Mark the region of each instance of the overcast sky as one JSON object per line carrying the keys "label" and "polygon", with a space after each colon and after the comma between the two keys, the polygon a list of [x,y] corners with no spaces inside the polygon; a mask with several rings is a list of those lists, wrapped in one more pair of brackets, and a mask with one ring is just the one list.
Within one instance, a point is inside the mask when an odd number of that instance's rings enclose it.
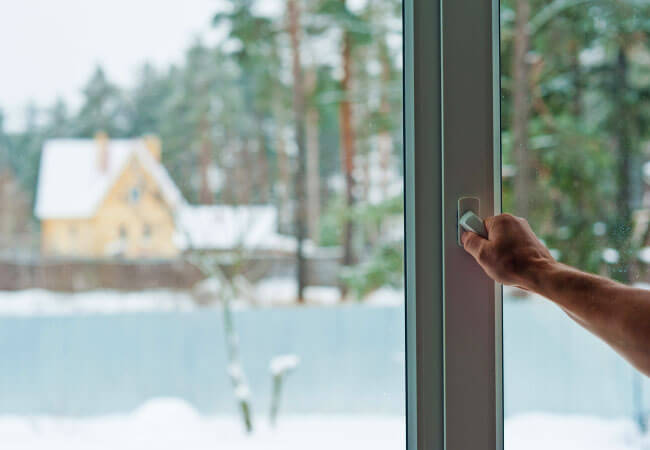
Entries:
{"label": "overcast sky", "polygon": [[41,106],[52,104],[58,95],[76,105],[79,101],[80,89],[98,63],[104,66],[110,78],[119,83],[131,83],[137,67],[146,60],[162,66],[181,59],[184,51],[199,35],[207,33],[206,40],[215,39],[209,28],[210,18],[224,1],[217,0],[5,0],[0,7],[0,105],[7,116],[9,129],[21,128],[24,106],[31,99]]}
{"label": "overcast sky", "polygon": [[[62,97],[74,109],[81,104],[81,90],[96,67],[101,64],[111,80],[123,86],[133,84],[139,67],[146,61],[163,68],[174,62],[180,62],[186,49],[200,36],[207,43],[214,43],[225,36],[227,29],[215,30],[209,25],[214,13],[228,7],[229,0],[0,0],[0,107],[5,115],[7,129],[14,131],[22,129],[27,104],[32,100],[40,107],[51,106],[58,97]],[[260,0],[255,3],[254,13],[277,18],[283,14],[286,0]],[[368,0],[347,0],[348,7],[355,11],[363,8]],[[319,48],[316,52],[322,60],[323,53],[336,54],[336,50]],[[309,52],[303,60],[309,63]]]}

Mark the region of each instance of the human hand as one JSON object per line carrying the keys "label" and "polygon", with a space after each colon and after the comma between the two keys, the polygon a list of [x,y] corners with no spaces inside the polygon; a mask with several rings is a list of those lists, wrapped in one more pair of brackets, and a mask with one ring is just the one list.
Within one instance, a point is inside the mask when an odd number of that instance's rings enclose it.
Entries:
{"label": "human hand", "polygon": [[461,240],[466,251],[472,255],[490,277],[499,283],[516,286],[529,290],[534,290],[535,285],[538,281],[538,275],[546,268],[556,263],[548,250],[534,233],[526,220],[509,214],[502,214],[497,216],[485,218],[484,222],[488,235],[487,240],[475,233],[466,231],[462,235]]}

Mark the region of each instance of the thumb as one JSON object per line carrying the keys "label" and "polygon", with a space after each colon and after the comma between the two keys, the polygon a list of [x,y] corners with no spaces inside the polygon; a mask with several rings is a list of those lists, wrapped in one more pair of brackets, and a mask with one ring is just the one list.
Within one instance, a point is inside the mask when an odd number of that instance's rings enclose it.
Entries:
{"label": "thumb", "polygon": [[464,231],[461,237],[461,241],[466,251],[471,254],[474,258],[478,260],[478,256],[481,249],[485,242],[488,242],[484,238],[473,232],[469,231]]}

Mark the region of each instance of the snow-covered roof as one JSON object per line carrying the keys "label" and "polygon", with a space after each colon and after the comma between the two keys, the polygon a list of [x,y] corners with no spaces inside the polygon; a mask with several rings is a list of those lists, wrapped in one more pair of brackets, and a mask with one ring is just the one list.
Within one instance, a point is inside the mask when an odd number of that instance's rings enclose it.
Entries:
{"label": "snow-covered roof", "polygon": [[156,181],[166,201],[174,208],[185,203],[182,195],[164,167],[147,149],[143,139],[124,139],[108,140],[106,144],[107,156],[105,170],[101,168],[100,161],[101,155],[99,141],[92,139],[56,139],[46,141],[42,153],[39,173],[35,212],[36,216],[41,219],[54,218],[88,218],[93,216],[108,192],[132,157],[136,157],[143,167]]}
{"label": "snow-covered roof", "polygon": [[238,248],[290,252],[295,250],[295,239],[278,233],[278,222],[277,209],[270,205],[242,205],[238,206],[222,205],[191,206],[186,205],[178,210],[176,245],[181,248],[190,249],[233,250]]}

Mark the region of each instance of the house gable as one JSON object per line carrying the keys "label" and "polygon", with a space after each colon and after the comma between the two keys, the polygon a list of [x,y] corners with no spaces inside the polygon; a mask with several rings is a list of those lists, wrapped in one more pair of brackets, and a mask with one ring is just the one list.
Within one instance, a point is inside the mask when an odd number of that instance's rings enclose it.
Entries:
{"label": "house gable", "polygon": [[146,147],[144,140],[139,139],[106,141],[104,150],[96,140],[76,139],[71,140],[50,140],[45,143],[41,159],[36,200],[35,215],[40,219],[66,218],[71,219],[92,218],[108,192],[120,176],[125,165],[135,156],[156,181],[162,194],[171,206],[176,207],[185,203],[182,195],[161,163],[153,157]]}
{"label": "house gable", "polygon": [[161,189],[159,181],[149,171],[137,155],[132,155],[102,200],[92,220],[98,246],[95,250],[98,254],[108,256],[122,255],[128,257],[149,257],[174,256],[179,252],[173,242],[175,228],[174,207]]}

